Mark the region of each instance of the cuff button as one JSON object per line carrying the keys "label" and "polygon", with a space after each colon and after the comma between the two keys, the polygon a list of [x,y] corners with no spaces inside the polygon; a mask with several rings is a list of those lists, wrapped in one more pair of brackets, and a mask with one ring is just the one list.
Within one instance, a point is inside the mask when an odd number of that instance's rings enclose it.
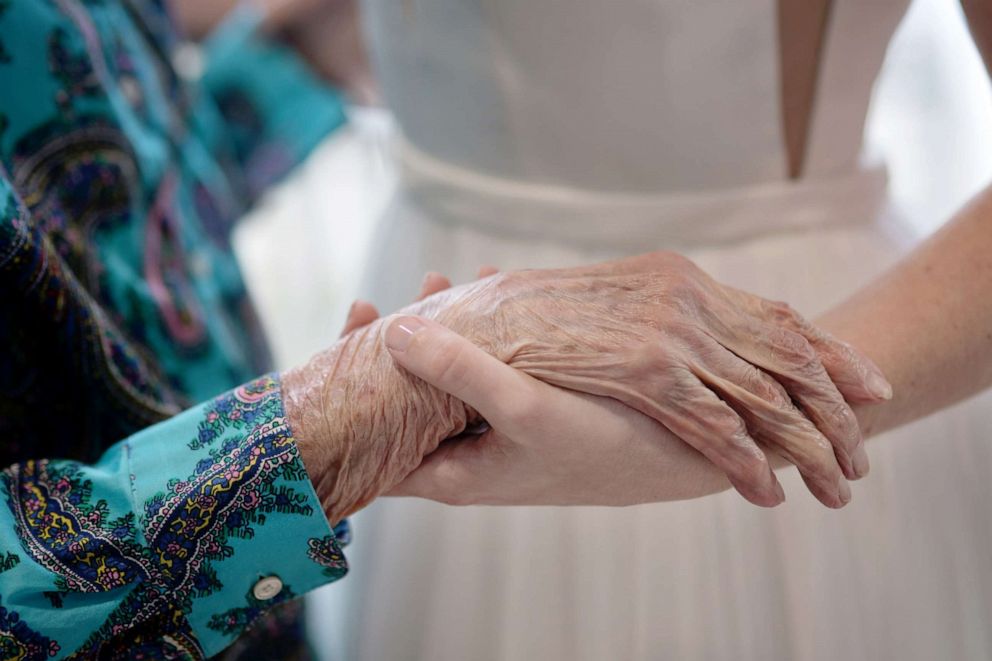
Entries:
{"label": "cuff button", "polygon": [[261,601],[266,601],[275,597],[283,590],[283,583],[279,577],[275,576],[269,576],[261,579],[254,585],[252,592],[255,598]]}

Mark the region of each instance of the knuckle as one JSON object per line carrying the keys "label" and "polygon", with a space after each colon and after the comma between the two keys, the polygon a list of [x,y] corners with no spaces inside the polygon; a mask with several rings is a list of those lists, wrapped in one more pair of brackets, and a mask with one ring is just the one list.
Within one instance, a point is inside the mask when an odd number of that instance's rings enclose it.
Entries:
{"label": "knuckle", "polygon": [[681,409],[692,410],[699,404],[699,390],[700,386],[697,378],[689,369],[670,369],[663,374],[663,380],[661,384],[670,403]]}
{"label": "knuckle", "polygon": [[730,446],[734,448],[741,448],[751,445],[751,440],[745,424],[742,419],[735,414],[727,414],[720,420],[720,427]]}
{"label": "knuckle", "polygon": [[766,301],[765,306],[766,313],[773,319],[780,322],[788,324],[788,323],[803,319],[801,315],[788,303],[783,301]]}
{"label": "knuckle", "polygon": [[663,330],[665,337],[676,337],[691,348],[697,348],[702,346],[704,340],[709,338],[701,330],[699,324],[695,322],[692,318],[677,317],[664,323]]}
{"label": "knuckle", "polygon": [[645,377],[654,377],[669,370],[676,363],[672,348],[659,341],[651,341],[645,342],[639,341],[631,348],[627,364],[634,368],[634,372]]}
{"label": "knuckle", "polygon": [[675,363],[673,350],[662,342],[656,341],[646,347],[645,363],[651,368],[657,370],[665,370],[671,367]]}
{"label": "knuckle", "polygon": [[837,429],[843,443],[852,449],[860,441],[862,436],[859,423],[853,411],[849,405],[843,401],[835,404],[830,414],[830,418],[833,426]]}
{"label": "knuckle", "polygon": [[740,385],[747,390],[757,395],[763,400],[776,408],[781,408],[792,402],[784,389],[780,384],[767,374],[751,364],[745,363],[740,374]]}
{"label": "knuckle", "polygon": [[828,449],[818,444],[815,450],[806,454],[803,464],[806,471],[811,475],[816,476],[831,484],[836,483],[838,479],[843,475],[834,455],[832,448]]}
{"label": "knuckle", "polygon": [[769,470],[767,459],[763,453],[744,432],[738,441],[732,443],[732,455],[731,460],[734,474],[740,479],[752,484],[763,483]]}
{"label": "knuckle", "polygon": [[770,469],[766,458],[762,455],[749,454],[739,462],[738,477],[750,484],[761,485],[767,480],[767,476]]}
{"label": "knuckle", "polygon": [[764,463],[764,456],[753,440],[744,421],[735,413],[729,412],[725,415],[721,416],[716,424],[716,430],[721,439],[722,452],[731,457],[735,463],[747,467],[753,467],[756,461],[759,466]]}
{"label": "knuckle", "polygon": [[797,333],[783,329],[774,336],[773,340],[775,349],[787,363],[800,368],[808,368],[812,365],[820,366],[818,355],[805,337]]}
{"label": "knuckle", "polygon": [[766,400],[777,410],[783,410],[793,408],[792,400],[782,385],[770,377],[762,375],[761,382],[762,394]]}
{"label": "knuckle", "polygon": [[851,426],[858,424],[853,411],[843,398],[838,394],[834,399],[833,397],[828,405],[828,414],[829,420],[838,426],[843,427]]}
{"label": "knuckle", "polygon": [[820,331],[800,313],[788,303],[780,301],[768,301],[762,300],[762,310],[766,318],[771,320],[778,324],[815,337],[822,337],[824,334]]}
{"label": "knuckle", "polygon": [[760,305],[761,311],[766,318],[779,322],[785,322],[790,320],[794,313],[791,307],[788,303],[781,301],[776,301],[765,299],[760,299]]}
{"label": "knuckle", "polygon": [[800,403],[805,413],[813,420],[825,423],[833,427],[849,424],[854,421],[853,413],[840,393],[828,378],[821,382],[818,378],[815,384],[815,389],[805,394]]}
{"label": "knuckle", "polygon": [[680,269],[666,275],[665,286],[666,298],[679,309],[692,309],[703,297],[702,289],[698,280],[693,273]]}
{"label": "knuckle", "polygon": [[861,379],[865,378],[870,371],[871,361],[865,356],[848,344],[835,340],[831,339],[827,345],[833,363],[844,370],[849,374]]}

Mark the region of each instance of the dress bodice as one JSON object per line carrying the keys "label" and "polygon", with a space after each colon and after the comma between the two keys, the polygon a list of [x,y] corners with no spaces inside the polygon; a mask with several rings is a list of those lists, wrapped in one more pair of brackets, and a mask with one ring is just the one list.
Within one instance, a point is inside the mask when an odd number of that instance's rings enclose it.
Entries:
{"label": "dress bodice", "polygon": [[[781,117],[776,0],[446,0],[364,0],[375,65],[387,100],[407,141],[418,150],[448,164],[499,178],[604,191],[641,192],[698,191],[780,181],[788,176]],[[909,0],[834,0],[830,3],[803,171],[810,177],[844,174],[857,166],[870,92],[889,40]]]}

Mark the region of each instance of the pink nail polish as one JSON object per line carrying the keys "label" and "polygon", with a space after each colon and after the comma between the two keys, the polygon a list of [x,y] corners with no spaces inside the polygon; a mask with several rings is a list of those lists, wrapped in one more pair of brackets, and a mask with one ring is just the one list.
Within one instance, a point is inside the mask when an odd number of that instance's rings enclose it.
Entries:
{"label": "pink nail polish", "polygon": [[385,338],[385,342],[388,348],[392,350],[401,352],[407,349],[414,335],[426,327],[423,321],[416,317],[406,316],[408,317],[401,317],[393,321],[386,330]]}

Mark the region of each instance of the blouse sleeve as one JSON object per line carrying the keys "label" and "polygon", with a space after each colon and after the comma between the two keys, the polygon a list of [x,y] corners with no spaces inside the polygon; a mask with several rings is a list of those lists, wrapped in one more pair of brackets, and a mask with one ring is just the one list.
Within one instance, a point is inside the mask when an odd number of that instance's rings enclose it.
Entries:
{"label": "blouse sleeve", "polygon": [[307,156],[322,139],[346,122],[344,95],[319,78],[291,48],[261,35],[259,31],[260,14],[245,3],[221,24],[204,44],[205,68],[200,82],[219,111],[223,129],[250,195],[255,196],[282,177]]}
{"label": "blouse sleeve", "polygon": [[0,657],[34,659],[72,655],[82,658],[146,658],[189,658],[199,658],[219,653],[268,608],[342,577],[347,568],[334,532],[325,519],[284,414],[278,377],[269,374],[119,442],[92,465],[57,459],[39,459],[8,466],[0,479]]}

